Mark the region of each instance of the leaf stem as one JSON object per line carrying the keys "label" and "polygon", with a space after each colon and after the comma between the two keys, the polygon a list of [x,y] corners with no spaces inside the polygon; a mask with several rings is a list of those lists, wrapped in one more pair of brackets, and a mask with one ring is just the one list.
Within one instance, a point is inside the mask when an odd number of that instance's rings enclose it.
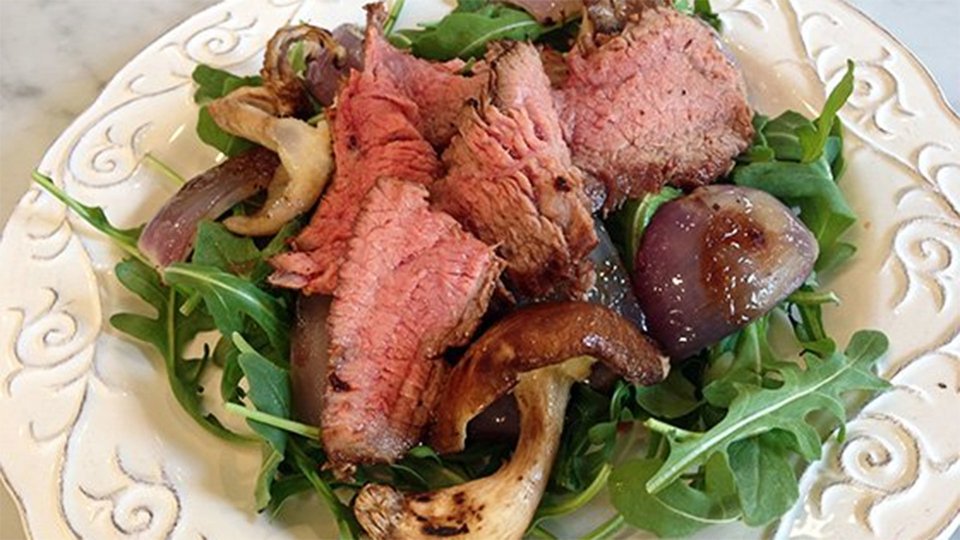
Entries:
{"label": "leaf stem", "polygon": [[388,15],[383,27],[383,34],[386,36],[390,36],[393,31],[395,25],[404,5],[405,0],[394,0],[389,11]]}
{"label": "leaf stem", "polygon": [[582,507],[595,497],[606,485],[609,477],[612,471],[612,465],[606,462],[588,487],[575,496],[553,505],[539,508],[537,512],[537,518],[545,518],[554,517],[572,512]]}
{"label": "leaf stem", "polygon": [[179,308],[179,312],[184,316],[190,316],[196,308],[199,306],[203,299],[202,295],[198,292],[194,291],[188,297]]}
{"label": "leaf stem", "polygon": [[625,523],[624,517],[618,513],[610,519],[605,522],[592,531],[582,537],[583,540],[604,540],[611,537],[618,532],[624,527]]}
{"label": "leaf stem", "polygon": [[702,437],[701,433],[688,431],[683,429],[661,421],[655,418],[651,418],[645,421],[645,425],[651,430],[681,442],[689,440],[693,440]]}
{"label": "leaf stem", "polygon": [[312,485],[317,493],[324,499],[337,521],[339,530],[339,539],[344,540],[351,540],[359,536],[359,525],[347,507],[341,502],[332,489],[317,473],[311,463],[310,459],[299,445],[298,441],[290,439],[290,449],[297,466]]}
{"label": "leaf stem", "polygon": [[307,425],[296,421],[272,415],[255,409],[251,409],[235,403],[229,402],[224,404],[225,409],[230,412],[237,414],[251,420],[258,422],[292,433],[297,434],[315,440],[319,440],[320,436],[320,430],[316,427]]}
{"label": "leaf stem", "polygon": [[155,266],[139,250],[133,237],[133,231],[120,230],[112,226],[107,220],[101,208],[83,205],[68,195],[60,188],[54,182],[50,177],[44,175],[35,169],[32,173],[32,179],[49,193],[59,200],[91,226],[113,240],[117,246],[135,258],[150,267]]}
{"label": "leaf stem", "polygon": [[143,155],[143,162],[155,169],[179,186],[186,184],[186,179],[169,166],[153,155],[149,152]]}

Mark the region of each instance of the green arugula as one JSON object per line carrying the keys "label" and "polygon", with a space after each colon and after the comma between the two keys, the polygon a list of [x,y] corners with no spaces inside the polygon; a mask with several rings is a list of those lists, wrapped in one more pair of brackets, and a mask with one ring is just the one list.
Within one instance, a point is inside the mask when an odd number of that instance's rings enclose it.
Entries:
{"label": "green arugula", "polygon": [[228,94],[237,88],[251,86],[261,86],[263,82],[260,76],[240,77],[223,70],[218,69],[200,63],[194,70],[192,77],[197,86],[194,96],[194,100],[200,107],[196,129],[199,138],[205,143],[215,148],[227,156],[235,156],[253,147],[254,143],[232,135],[222,130],[215,122],[206,106],[212,101]]}
{"label": "green arugula", "polygon": [[682,191],[670,186],[665,186],[658,192],[648,194],[639,199],[628,200],[623,206],[606,220],[607,229],[616,245],[622,249],[621,258],[632,274],[635,256],[640,247],[642,237],[653,216],[662,205],[683,195]]}
{"label": "green arugula", "polygon": [[702,20],[718,31],[722,31],[722,22],[717,14],[713,10],[709,0],[694,0],[692,4],[690,0],[674,0],[673,4],[674,8],[683,13],[700,18]]}
{"label": "green arugula", "polygon": [[612,504],[630,525],[653,532],[659,536],[670,538],[689,535],[707,526],[735,521],[740,515],[736,502],[736,487],[731,471],[722,456],[717,455],[709,460],[705,468],[703,485],[700,489],[684,482],[674,482],[654,496],[643,485],[663,467],[662,459],[652,458],[631,460],[617,467],[612,473],[609,485]]}
{"label": "green arugula", "polygon": [[762,526],[778,518],[794,505],[799,495],[797,478],[790,461],[791,446],[786,434],[776,429],[775,430],[732,443],[728,451],[730,466],[736,482],[739,505],[742,510],[744,523],[750,526]]}
{"label": "green arugula", "polygon": [[[249,385],[248,397],[253,405],[258,411],[282,418],[288,418],[291,413],[291,397],[289,376],[288,372],[262,356],[247,343],[239,333],[234,333],[231,339],[239,351],[238,362]],[[248,419],[248,425],[265,441],[264,458],[255,488],[255,497],[258,511],[266,508],[270,501],[272,484],[277,474],[277,470],[286,453],[288,434],[283,430],[256,420]]]}
{"label": "green arugula", "polygon": [[414,55],[421,58],[444,61],[456,58],[469,59],[483,56],[488,42],[505,39],[522,41],[534,40],[561,25],[543,26],[525,11],[501,4],[479,0],[465,1],[461,0],[456,8],[438,22],[423,25],[418,29],[405,29],[397,31],[390,35],[391,42],[397,47],[409,48]]}
{"label": "green arugula", "polygon": [[208,354],[199,359],[188,359],[183,356],[185,348],[199,333],[211,330],[215,327],[209,315],[198,310],[186,317],[177,310],[179,294],[172,288],[165,286],[154,269],[137,260],[126,260],[116,266],[115,273],[121,284],[156,309],[156,317],[127,313],[115,314],[110,319],[111,324],[119,330],[141,341],[151,344],[160,354],[164,361],[168,381],[175,397],[185,411],[205,429],[216,436],[232,441],[247,440],[241,436],[226,429],[214,415],[204,412],[201,397],[200,379],[209,362]]}
{"label": "green arugula", "polygon": [[852,245],[839,241],[839,237],[855,223],[856,217],[836,183],[845,168],[842,156],[843,137],[842,124],[836,114],[852,93],[854,66],[848,61],[846,74],[828,96],[821,116],[812,121],[793,111],[789,111],[772,120],[758,115],[753,122],[758,131],[752,146],[741,157],[732,174],[733,183],[763,190],[773,195],[788,205],[799,208],[799,217],[813,233],[819,244],[820,252],[816,265],[817,271],[826,271],[836,267],[854,254],[855,249]]}
{"label": "green arugula", "polygon": [[289,347],[290,315],[286,305],[278,298],[271,295],[245,279],[214,267],[192,263],[174,263],[164,269],[164,279],[167,283],[199,293],[202,297],[207,310],[213,318],[219,331],[224,335],[232,335],[243,331],[245,319],[249,317],[263,330],[270,344],[277,352],[276,356],[285,362]]}
{"label": "green arugula", "polygon": [[140,251],[137,245],[143,226],[131,229],[120,229],[112,225],[101,208],[88,206],[78,202],[57,186],[51,178],[35,170],[32,174],[32,179],[45,190],[63,203],[91,226],[111,239],[122,250],[147,266],[151,264],[148,260]]}
{"label": "green arugula", "polygon": [[844,353],[835,353],[823,361],[810,353],[804,357],[807,367],[803,371],[799,366],[788,364],[781,366],[778,371],[784,381],[781,387],[772,389],[743,385],[736,385],[738,393],[723,420],[706,432],[680,436],[673,432],[663,430],[650,420],[647,426],[662,432],[670,441],[670,453],[664,464],[645,484],[650,493],[657,493],[678,480],[683,473],[691,467],[705,462],[714,454],[727,452],[732,443],[775,430],[783,430],[794,437],[796,448],[804,458],[811,460],[820,457],[822,443],[820,436],[806,421],[807,414],[814,410],[825,409],[843,425],[846,413],[840,395],[851,390],[882,390],[890,385],[870,371],[870,367],[887,351],[888,343],[883,333],[872,331],[861,331],[854,334]]}

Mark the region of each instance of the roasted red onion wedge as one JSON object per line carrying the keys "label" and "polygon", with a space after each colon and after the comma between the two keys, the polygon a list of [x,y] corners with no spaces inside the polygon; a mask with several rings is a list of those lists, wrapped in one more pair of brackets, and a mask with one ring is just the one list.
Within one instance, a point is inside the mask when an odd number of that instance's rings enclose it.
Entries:
{"label": "roasted red onion wedge", "polygon": [[583,0],[508,0],[507,3],[521,8],[528,12],[541,23],[546,24],[558,24],[569,20],[580,14],[583,9]]}
{"label": "roasted red onion wedge", "polygon": [[290,359],[290,372],[294,414],[297,420],[315,426],[320,426],[323,403],[323,393],[329,357],[329,340],[326,321],[329,313],[330,297],[323,295],[300,295],[297,299],[295,324],[291,338]]}
{"label": "roasted red onion wedge", "polygon": [[186,259],[192,248],[198,224],[203,219],[215,219],[235,205],[260,191],[270,183],[280,162],[277,153],[258,147],[230,159],[189,180],[161,209],[146,226],[138,242],[139,249],[156,265],[163,266]]}
{"label": "roasted red onion wedge", "polygon": [[690,195],[665,204],[654,216],[646,230],[635,260],[634,288],[647,320],[648,331],[673,359],[682,359],[715,342],[767,312],[803,283],[810,273],[818,254],[818,246],[811,232],[776,198],[760,190],[728,185],[700,187]]}
{"label": "roasted red onion wedge", "polygon": [[352,69],[359,71],[363,70],[363,47],[364,31],[355,25],[349,24],[343,24],[332,31],[333,40],[340,46],[335,49],[327,49],[321,54],[308,58],[305,79],[307,90],[318,103],[324,106],[332,105],[341,83]]}

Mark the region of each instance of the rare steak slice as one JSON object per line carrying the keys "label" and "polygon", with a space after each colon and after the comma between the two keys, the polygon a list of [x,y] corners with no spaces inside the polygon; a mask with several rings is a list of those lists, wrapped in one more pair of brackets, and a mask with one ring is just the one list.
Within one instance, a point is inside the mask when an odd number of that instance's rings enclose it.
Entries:
{"label": "rare steak slice", "polygon": [[[719,44],[716,34],[705,23],[666,7],[654,7],[630,14],[619,30],[617,10],[611,11],[610,21],[593,23],[596,30],[618,30],[614,35],[597,34],[593,39],[582,37],[567,58],[567,77],[555,94],[565,137],[571,149],[574,163],[586,172],[592,184],[606,192],[605,208],[615,208],[628,198],[639,197],[666,184],[689,188],[712,182],[731,170],[734,157],[748,147],[753,135],[752,112],[747,100],[743,76]],[[588,12],[596,11],[597,6],[590,6]],[[637,2],[641,5],[657,2]]]}
{"label": "rare steak slice", "polygon": [[428,185],[441,175],[441,164],[433,145],[447,142],[453,131],[453,121],[467,97],[479,91],[478,83],[483,77],[468,78],[456,74],[462,63],[436,64],[417,59],[392,47],[383,37],[381,27],[384,14],[382,5],[368,6],[368,23],[364,45],[364,68],[362,72],[353,71],[339,92],[332,120],[336,170],[331,186],[324,195],[308,226],[294,240],[291,251],[271,260],[276,270],[270,281],[276,285],[302,289],[305,294],[331,294],[336,286],[339,268],[344,259],[360,203],[378,179],[388,177]]}
{"label": "rare steak slice", "polygon": [[356,222],[328,319],[331,346],[322,417],[322,437],[326,454],[337,464],[390,461],[400,457],[418,440],[436,398],[445,364],[440,355],[450,346],[465,344],[485,311],[503,264],[491,248],[465,231],[450,215],[429,209],[426,189],[418,184],[383,178],[368,192]]}
{"label": "rare steak slice", "polygon": [[459,131],[442,157],[449,173],[431,188],[435,206],[448,212],[482,240],[498,247],[498,251],[506,261],[509,284],[524,297],[537,298],[546,296],[578,298],[591,286],[593,273],[587,256],[597,242],[580,171],[574,166],[564,140],[546,76],[537,49],[528,43],[515,42],[500,44],[500,52],[490,62],[492,71],[490,83],[483,95],[464,111]]}

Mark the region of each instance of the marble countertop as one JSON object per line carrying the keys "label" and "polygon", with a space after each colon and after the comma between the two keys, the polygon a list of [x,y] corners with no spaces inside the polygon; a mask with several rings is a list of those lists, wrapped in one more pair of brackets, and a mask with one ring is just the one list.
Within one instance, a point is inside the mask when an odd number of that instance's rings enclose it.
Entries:
{"label": "marble countertop", "polygon": [[[211,0],[1,0],[0,5],[0,223],[5,223],[12,209],[29,185],[30,173],[54,138],[93,101],[113,74],[148,43],[193,13],[215,3]],[[960,111],[960,4],[960,0],[849,0],[905,42],[930,69],[943,88],[949,102]],[[0,488],[0,540],[17,540],[23,537],[16,511],[5,491]]]}

